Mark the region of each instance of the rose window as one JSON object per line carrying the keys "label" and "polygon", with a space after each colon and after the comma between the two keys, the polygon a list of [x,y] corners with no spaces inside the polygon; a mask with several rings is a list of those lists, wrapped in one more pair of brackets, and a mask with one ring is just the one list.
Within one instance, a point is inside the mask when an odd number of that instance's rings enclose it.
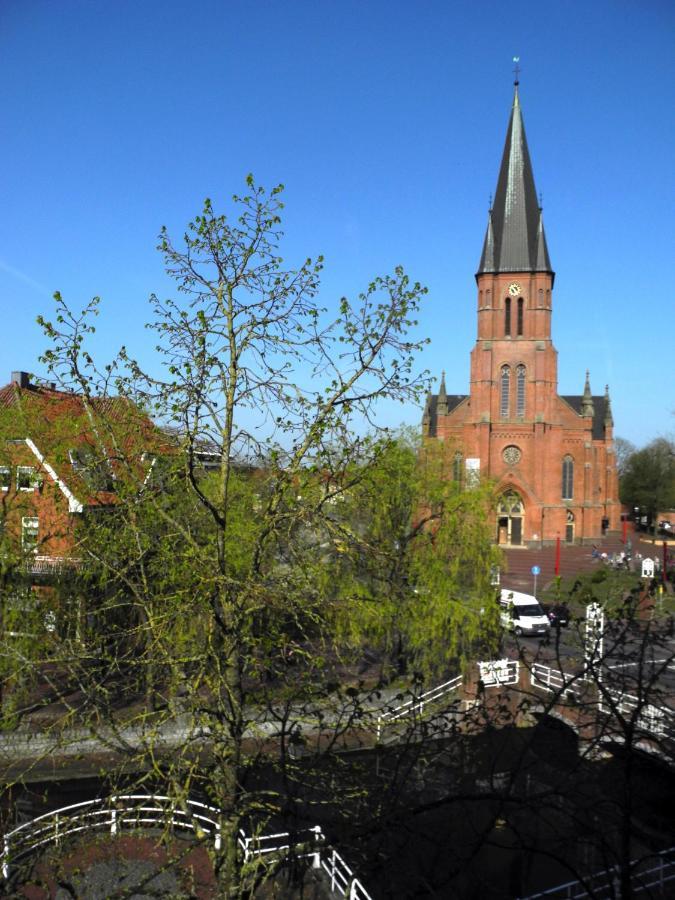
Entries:
{"label": "rose window", "polygon": [[522,456],[521,451],[517,446],[511,445],[504,448],[502,455],[504,462],[508,465],[512,466],[517,465],[520,461]]}

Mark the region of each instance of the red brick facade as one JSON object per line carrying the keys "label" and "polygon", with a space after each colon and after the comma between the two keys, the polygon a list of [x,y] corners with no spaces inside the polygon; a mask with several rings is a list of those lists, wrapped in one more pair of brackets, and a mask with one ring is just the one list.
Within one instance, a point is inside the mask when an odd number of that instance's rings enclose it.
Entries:
{"label": "red brick facade", "polygon": [[563,397],[557,393],[557,352],[552,344],[551,325],[554,274],[550,268],[539,208],[533,206],[529,195],[535,195],[517,92],[505,152],[477,281],[477,342],[471,353],[470,395],[446,395],[444,377],[438,395],[428,396],[423,421],[424,435],[456,445],[455,477],[471,478],[474,471],[496,483],[500,497],[495,517],[495,538],[502,544],[535,546],[560,539],[569,542],[592,542],[600,537],[604,529],[619,529],[620,509],[609,393],[592,397],[587,373],[584,395]]}

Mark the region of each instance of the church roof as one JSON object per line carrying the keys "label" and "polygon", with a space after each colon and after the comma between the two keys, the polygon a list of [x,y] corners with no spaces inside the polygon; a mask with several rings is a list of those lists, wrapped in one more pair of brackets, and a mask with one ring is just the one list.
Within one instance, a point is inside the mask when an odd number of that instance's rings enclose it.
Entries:
{"label": "church roof", "polygon": [[489,219],[480,262],[477,274],[505,272],[552,272],[544,230],[541,210],[537,197],[516,82],[514,98],[494,200],[489,213]]}
{"label": "church roof", "polygon": [[[605,437],[605,420],[609,399],[607,395],[592,395],[593,408],[592,431],[592,438],[595,440],[603,440]],[[579,416],[583,416],[583,411],[585,396],[583,395],[561,395],[561,398],[569,404]]]}
{"label": "church roof", "polygon": [[[427,404],[425,408],[425,416],[428,415],[429,428],[429,432],[432,436],[435,434],[438,417],[438,394],[429,394],[427,398]],[[450,413],[465,400],[468,399],[468,395],[464,395],[446,394],[447,408],[448,413]]]}

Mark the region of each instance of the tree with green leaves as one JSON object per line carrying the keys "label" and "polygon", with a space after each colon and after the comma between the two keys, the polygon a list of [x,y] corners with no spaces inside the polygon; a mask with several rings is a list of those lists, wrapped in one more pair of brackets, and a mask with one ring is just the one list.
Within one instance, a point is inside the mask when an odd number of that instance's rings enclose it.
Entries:
{"label": "tree with green leaves", "polygon": [[656,536],[658,529],[658,514],[675,507],[675,444],[666,438],[657,438],[641,450],[633,452],[626,461],[620,482],[620,493],[622,502],[633,508],[638,507],[648,513]]}
{"label": "tree with green leaves", "polygon": [[[107,524],[88,528],[83,545],[103,590],[109,676],[98,680],[98,706],[108,724],[114,710],[113,669],[122,670],[120,651],[137,668],[145,668],[155,694],[168,687],[164,701],[143,710],[141,751],[159,766],[159,736],[182,715],[189,734],[208,732],[210,765],[206,771],[192,740],[160,765],[174,792],[204,791],[222,812],[222,850],[216,862],[223,896],[240,896],[247,874],[237,841],[240,826],[255,810],[264,815],[266,805],[245,787],[252,701],[263,703],[264,676],[291,635],[297,644],[328,640],[319,560],[312,544],[324,525],[334,478],[360,453],[367,467],[368,443],[359,433],[381,399],[417,400],[425,380],[414,373],[414,357],[421,344],[407,337],[424,290],[398,268],[393,275],[375,279],[354,305],[343,297],[334,320],[316,303],[322,260],[308,260],[295,270],[286,267],[279,255],[281,187],[267,193],[249,178],[247,196],[233,198],[240,214],[233,222],[206,203],[178,246],[164,230],[159,245],[181,299],[152,300],[158,354],[165,364],[164,375],[146,373],[124,350],[114,362],[99,370],[85,347],[98,301],[76,316],[59,297],[56,319],[41,321],[53,344],[43,358],[61,384],[90,399],[92,430],[106,449],[115,448],[116,507]],[[101,397],[114,391],[173,431],[171,452],[191,514],[167,501],[166,476],[138,462],[138,444],[108,419]],[[307,653],[303,684],[319,684],[318,663]],[[217,471],[204,472],[205,455],[217,460]]]}
{"label": "tree with green leaves", "polygon": [[[401,270],[373,280],[354,303],[343,297],[333,318],[317,303],[321,258],[289,269],[279,255],[281,186],[267,193],[249,178],[247,195],[234,198],[237,219],[216,212],[208,199],[178,245],[164,229],[158,245],[179,292],[175,299],[151,298],[160,370],[147,371],[123,349],[111,363],[99,368],[87,349],[99,300],[76,314],[58,294],[56,318],[40,320],[52,344],[42,358],[59,384],[83,397],[95,459],[107,461],[115,498],[106,514],[86,519],[81,530],[82,569],[69,594],[80,593],[87,608],[86,625],[63,659],[79,689],[75,700],[62,696],[69,722],[85,723],[142,787],[160,783],[177,803],[196,793],[218,808],[221,843],[213,852],[221,897],[243,897],[270,869],[257,858],[245,858],[238,840],[240,828],[263,829],[274,816],[301,819],[316,788],[309,776],[337,778],[345,764],[300,766],[294,749],[305,736],[323,760],[364,724],[363,693],[343,679],[350,663],[370,641],[430,672],[461,660],[483,632],[491,637],[495,618],[486,610],[490,565],[494,560],[483,517],[490,496],[487,489],[463,492],[446,480],[443,458],[413,442],[371,435],[379,400],[419,401],[427,380],[416,372],[416,355],[424,343],[409,336],[425,290]],[[341,784],[345,799],[365,790],[356,777]],[[259,770],[276,759],[275,775],[260,783]],[[162,437],[141,425],[149,415],[162,427]]]}
{"label": "tree with green leaves", "polygon": [[418,433],[410,429],[378,442],[376,464],[370,465],[346,495],[340,511],[345,532],[343,540],[359,552],[336,554],[336,567],[327,567],[327,585],[334,584],[343,597],[336,606],[341,614],[336,625],[354,642],[371,641],[383,654],[383,661],[401,674],[410,668],[428,677],[458,671],[478,653],[497,650],[500,631],[491,574],[501,555],[491,541],[490,511],[495,502],[489,482],[468,487],[453,479],[454,448],[442,442],[423,442]]}

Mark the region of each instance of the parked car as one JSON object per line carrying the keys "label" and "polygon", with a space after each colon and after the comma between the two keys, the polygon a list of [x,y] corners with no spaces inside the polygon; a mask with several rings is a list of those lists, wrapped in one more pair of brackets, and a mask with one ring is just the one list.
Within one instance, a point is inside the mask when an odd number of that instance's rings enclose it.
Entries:
{"label": "parked car", "polygon": [[669,535],[673,533],[673,529],[672,524],[669,520],[664,520],[659,523],[659,530],[664,533],[669,534]]}
{"label": "parked car", "polygon": [[548,615],[551,626],[555,628],[566,627],[569,625],[569,619],[570,615],[568,607],[565,603],[560,603],[555,605],[548,611]]}
{"label": "parked car", "polygon": [[528,635],[547,637],[550,631],[550,622],[545,612],[534,596],[507,589],[502,589],[499,598],[499,603],[501,610],[501,622],[504,627],[514,632],[517,636]]}

